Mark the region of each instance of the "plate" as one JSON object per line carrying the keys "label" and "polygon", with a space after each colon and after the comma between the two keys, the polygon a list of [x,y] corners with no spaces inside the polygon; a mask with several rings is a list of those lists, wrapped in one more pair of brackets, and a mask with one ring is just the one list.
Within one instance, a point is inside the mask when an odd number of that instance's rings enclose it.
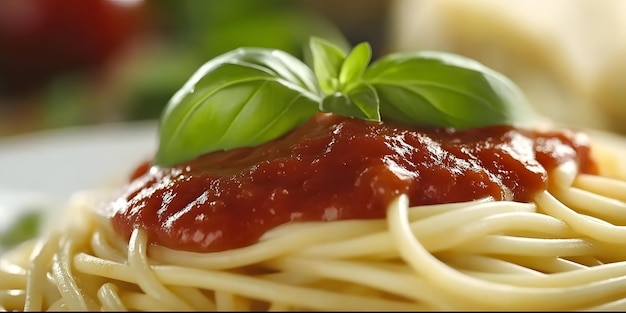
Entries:
{"label": "plate", "polygon": [[157,121],[152,121],[139,122],[116,123],[68,128],[0,138],[0,230],[4,229],[26,210],[45,208],[52,210],[62,207],[72,194],[80,190],[101,188],[122,182],[139,163],[152,157],[157,148]]}
{"label": "plate", "polygon": [[151,157],[156,150],[157,138],[157,127],[154,121],[146,122],[106,124],[94,126],[70,128],[3,138],[0,138],[0,190],[22,190],[44,194],[60,199],[67,198],[72,192],[82,189],[99,187],[105,182],[127,175],[138,163]]}

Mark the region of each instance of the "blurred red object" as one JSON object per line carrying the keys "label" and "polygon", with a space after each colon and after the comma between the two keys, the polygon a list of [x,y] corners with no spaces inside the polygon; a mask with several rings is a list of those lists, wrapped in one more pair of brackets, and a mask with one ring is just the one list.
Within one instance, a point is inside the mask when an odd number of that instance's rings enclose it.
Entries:
{"label": "blurred red object", "polygon": [[59,74],[79,69],[91,68],[100,66],[135,35],[141,24],[143,0],[1,0],[0,5],[0,96],[14,96],[35,91],[43,86],[53,77]]}

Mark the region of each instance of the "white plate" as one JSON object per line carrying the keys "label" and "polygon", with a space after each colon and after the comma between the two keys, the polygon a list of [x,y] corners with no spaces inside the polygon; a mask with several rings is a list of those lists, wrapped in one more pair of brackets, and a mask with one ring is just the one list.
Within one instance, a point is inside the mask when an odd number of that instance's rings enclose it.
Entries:
{"label": "white plate", "polygon": [[63,129],[4,138],[0,138],[0,190],[24,190],[46,194],[61,199],[67,198],[73,191],[101,186],[105,181],[129,174],[132,169],[142,161],[151,157],[156,150],[157,136],[156,122],[150,122],[109,124]]}
{"label": "white plate", "polygon": [[36,207],[58,208],[63,206],[72,193],[86,189],[101,188],[106,185],[124,180],[139,163],[152,157],[156,150],[157,142],[157,125],[155,121],[120,123],[71,128],[0,138],[0,230],[12,223],[21,211]]}

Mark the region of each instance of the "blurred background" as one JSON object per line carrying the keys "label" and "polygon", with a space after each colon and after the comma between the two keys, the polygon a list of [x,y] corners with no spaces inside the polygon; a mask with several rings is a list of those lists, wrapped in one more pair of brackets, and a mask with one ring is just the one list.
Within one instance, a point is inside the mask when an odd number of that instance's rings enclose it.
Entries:
{"label": "blurred background", "polygon": [[156,119],[169,99],[200,65],[218,55],[241,46],[257,46],[279,48],[300,58],[311,34],[351,45],[367,40],[373,46],[375,59],[389,52],[408,50],[445,50],[471,57],[507,75],[518,84],[541,113],[559,122],[626,134],[626,1],[560,0],[473,1],[469,0],[272,0],[258,1],[240,0],[218,1],[186,0],[2,0],[0,4],[0,138],[29,132],[74,126]]}
{"label": "blurred background", "polygon": [[310,36],[315,35],[340,43],[369,41],[376,47],[384,48],[386,35],[385,25],[390,2],[383,0],[335,1],[301,0],[292,1],[280,0],[251,1],[245,0],[213,1],[190,0],[1,0],[0,5],[0,136],[61,127],[124,121],[155,119],[169,99],[199,66],[218,55],[242,46],[255,46],[281,49],[301,58]]}

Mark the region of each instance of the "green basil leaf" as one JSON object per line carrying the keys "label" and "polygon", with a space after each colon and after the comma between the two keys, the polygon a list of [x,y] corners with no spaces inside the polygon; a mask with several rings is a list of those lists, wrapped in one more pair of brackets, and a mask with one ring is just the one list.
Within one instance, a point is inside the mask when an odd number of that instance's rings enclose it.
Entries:
{"label": "green basil leaf", "polygon": [[376,91],[372,86],[365,84],[361,84],[351,89],[347,93],[337,92],[324,98],[321,107],[322,111],[350,117],[354,117],[366,120],[375,121],[380,121],[379,104],[378,97]]}
{"label": "green basil leaf", "polygon": [[427,125],[460,128],[480,127],[497,124],[511,124],[525,122],[534,116],[522,93],[514,83],[504,76],[471,59],[449,53],[425,51],[419,52],[390,54],[378,60],[368,68],[364,76],[365,81],[375,88],[380,99],[381,113],[383,119],[393,120],[411,125]]}
{"label": "green basil leaf", "polygon": [[283,51],[259,48],[240,48],[220,56],[204,64],[172,98],[162,113],[159,128],[159,145],[155,160],[156,166],[171,166],[209,152],[258,145],[274,139],[286,133],[309,119],[319,111],[320,93],[313,72],[301,61]]}
{"label": "green basil leaf", "polygon": [[372,53],[371,50],[371,46],[367,43],[360,43],[353,49],[343,62],[339,76],[339,84],[341,90],[349,90],[352,86],[360,84],[366,69],[370,62]]}
{"label": "green basil leaf", "polygon": [[313,69],[323,93],[332,94],[339,89],[339,75],[346,56],[345,52],[338,47],[327,41],[313,36],[310,41],[310,47],[313,59]]}

